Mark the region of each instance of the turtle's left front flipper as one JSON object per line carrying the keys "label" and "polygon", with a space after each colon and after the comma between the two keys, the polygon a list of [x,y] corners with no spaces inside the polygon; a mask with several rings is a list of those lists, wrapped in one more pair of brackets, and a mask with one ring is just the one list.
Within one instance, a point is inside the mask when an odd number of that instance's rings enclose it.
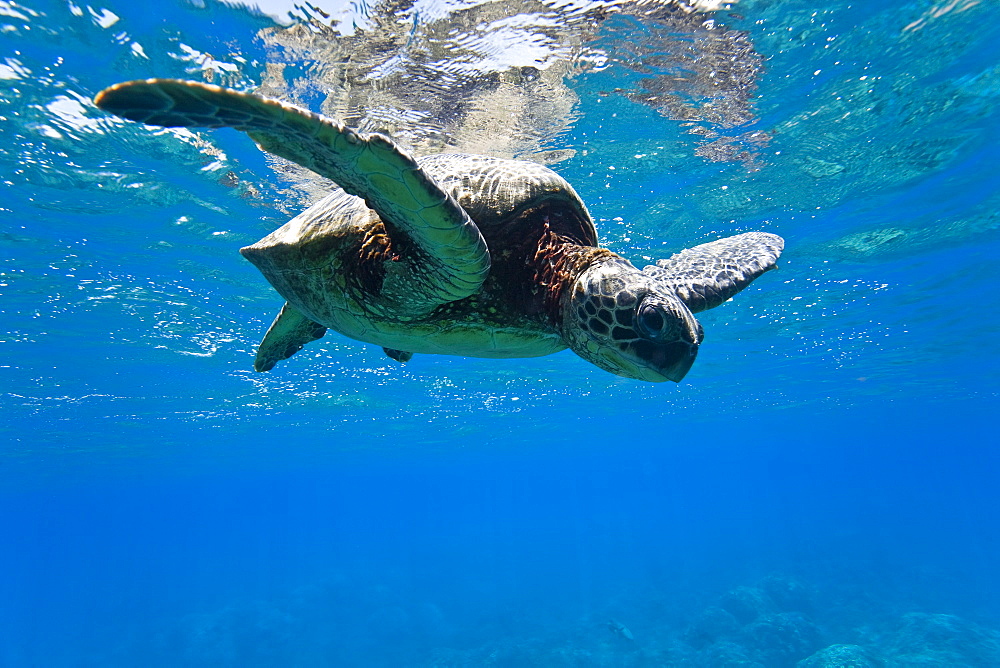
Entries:
{"label": "turtle's left front flipper", "polygon": [[718,240],[681,251],[669,258],[643,268],[642,272],[674,291],[693,313],[716,307],[723,303],[751,283],[754,279],[775,266],[784,246],[784,240],[776,235],[759,232],[751,232]]}
{"label": "turtle's left front flipper", "polygon": [[329,118],[274,100],[198,82],[167,79],[153,79],[116,84],[95,96],[95,104],[102,109],[128,119],[154,125],[173,127],[215,128],[228,127],[245,132],[265,150],[299,164],[337,183],[348,193],[362,198],[380,217],[392,233],[405,234],[416,248],[409,271],[398,272],[396,291],[409,293],[407,303],[416,304],[423,311],[473,295],[481,286],[490,270],[490,255],[482,234],[460,205],[435,182],[416,162],[385,136],[359,134]]}

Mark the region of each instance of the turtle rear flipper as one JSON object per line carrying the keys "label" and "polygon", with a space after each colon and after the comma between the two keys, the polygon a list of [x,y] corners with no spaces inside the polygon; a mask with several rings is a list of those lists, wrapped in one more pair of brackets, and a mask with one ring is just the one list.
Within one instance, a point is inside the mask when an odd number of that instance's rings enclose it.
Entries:
{"label": "turtle rear flipper", "polygon": [[360,134],[326,117],[281,102],[202,83],[168,79],[153,79],[117,84],[96,95],[95,104],[102,109],[128,119],[159,126],[209,128],[230,127],[248,133],[264,150],[302,165],[337,183],[348,193],[362,198],[380,217],[390,232],[406,235],[415,247],[410,270],[397,277],[410,294],[409,303],[425,310],[470,296],[480,288],[490,270],[490,255],[482,234],[466,212],[410,157],[385,136]]}
{"label": "turtle rear flipper", "polygon": [[327,328],[309,319],[289,303],[286,303],[267,331],[258,348],[258,352],[254,364],[254,370],[260,372],[269,371],[279,361],[289,358],[301,349],[305,344],[323,337]]}
{"label": "turtle rear flipper", "polygon": [[782,238],[769,233],[751,232],[722,239],[683,250],[669,258],[643,268],[642,272],[658,281],[661,285],[674,291],[693,313],[716,307],[728,300],[762,274],[775,267],[784,245]]}
{"label": "turtle rear flipper", "polygon": [[412,352],[388,348],[383,348],[383,350],[388,357],[399,362],[404,363],[410,361],[413,356]]}

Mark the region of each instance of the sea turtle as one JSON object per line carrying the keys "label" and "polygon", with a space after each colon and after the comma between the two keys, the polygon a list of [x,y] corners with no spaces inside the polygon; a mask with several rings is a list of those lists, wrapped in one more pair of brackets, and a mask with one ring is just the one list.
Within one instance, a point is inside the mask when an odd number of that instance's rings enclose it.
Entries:
{"label": "sea turtle", "polygon": [[405,363],[416,352],[499,358],[542,356],[568,348],[611,373],[648,381],[681,381],[693,363],[704,332],[692,313],[720,305],[774,265],[784,245],[781,237],[754,231],[695,246],[640,270],[624,258],[597,245],[597,233],[587,209],[573,188],[554,171],[535,163],[475,155],[443,154],[414,159],[382,134],[360,134],[328,118],[281,102],[202,83],[165,79],[120,83],[97,94],[96,106],[125,118],[157,126],[210,128],[229,127],[245,132],[267,151],[305,166],[341,186],[264,239],[241,250],[286,301],[260,345],[253,368],[264,372],[332,329],[352,338],[384,347],[389,357]]}

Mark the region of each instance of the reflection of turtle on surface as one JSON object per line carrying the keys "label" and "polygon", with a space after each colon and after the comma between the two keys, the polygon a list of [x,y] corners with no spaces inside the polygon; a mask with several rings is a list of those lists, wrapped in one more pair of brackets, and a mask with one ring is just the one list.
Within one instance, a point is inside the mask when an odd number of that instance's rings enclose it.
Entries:
{"label": "reflection of turtle on surface", "polygon": [[287,301],[260,345],[254,369],[264,372],[331,328],[351,338],[383,346],[391,358],[406,362],[414,352],[501,358],[541,356],[570,347],[583,358],[612,373],[648,381],[681,380],[693,362],[704,333],[692,313],[721,304],[775,264],[784,243],[774,234],[748,233],[697,246],[639,270],[622,257],[597,246],[597,234],[587,210],[571,186],[556,173],[538,164],[471,155],[445,154],[414,160],[381,134],[361,135],[324,117],[273,100],[198,83],[170,80],[150,80],[119,84],[97,95],[97,106],[126,118],[159,126],[232,127],[246,132],[265,150],[295,162],[333,180],[342,187],[259,242],[241,251]]}
{"label": "reflection of turtle on surface", "polygon": [[[586,106],[607,95],[623,96],[633,103],[649,107],[680,125],[664,121],[657,145],[677,131],[689,135],[665,152],[690,153],[715,161],[741,161],[750,166],[769,135],[754,128],[756,85],[763,64],[749,33],[725,25],[737,20],[721,0],[634,0],[559,2],[548,0],[441,2],[430,8],[419,0],[375,0],[364,3],[364,15],[325,14],[304,3],[297,3],[291,24],[264,28],[258,34],[269,62],[262,74],[260,94],[281,99],[302,100],[360,132],[381,132],[420,155],[443,152],[482,154],[553,164],[576,153],[571,145],[552,151]],[[291,169],[296,185],[311,193],[314,185],[309,175]],[[583,75],[607,70],[607,76],[578,78]],[[606,91],[600,82],[614,82],[616,87]],[[308,76],[303,77],[301,64],[309,63]]]}

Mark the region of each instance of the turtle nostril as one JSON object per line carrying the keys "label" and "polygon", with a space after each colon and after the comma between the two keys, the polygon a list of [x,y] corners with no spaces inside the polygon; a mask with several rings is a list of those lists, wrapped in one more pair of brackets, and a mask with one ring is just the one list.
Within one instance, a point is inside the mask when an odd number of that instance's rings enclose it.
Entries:
{"label": "turtle nostril", "polygon": [[699,345],[703,339],[704,334],[701,324],[696,321],[695,322],[682,329],[682,336],[685,341],[695,346]]}

